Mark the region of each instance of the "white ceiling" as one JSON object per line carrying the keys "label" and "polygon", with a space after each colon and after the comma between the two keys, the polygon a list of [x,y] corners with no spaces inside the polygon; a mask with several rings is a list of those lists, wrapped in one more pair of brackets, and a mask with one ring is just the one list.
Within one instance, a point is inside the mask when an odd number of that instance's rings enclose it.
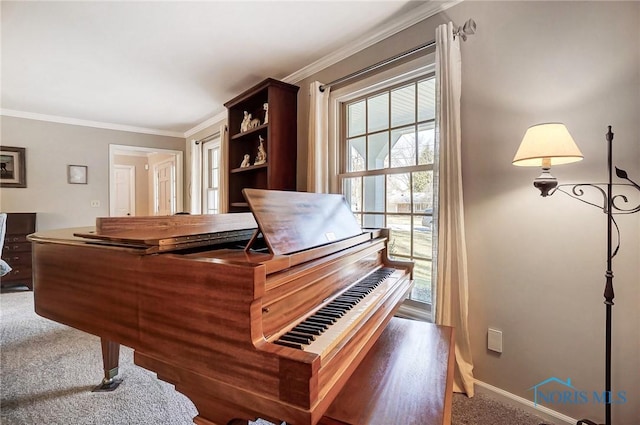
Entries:
{"label": "white ceiling", "polygon": [[295,82],[347,56],[444,8],[444,2],[388,1],[238,1],[99,2],[2,1],[1,102],[3,115],[126,129],[158,134],[188,136],[214,117],[224,113],[223,103],[267,77]]}

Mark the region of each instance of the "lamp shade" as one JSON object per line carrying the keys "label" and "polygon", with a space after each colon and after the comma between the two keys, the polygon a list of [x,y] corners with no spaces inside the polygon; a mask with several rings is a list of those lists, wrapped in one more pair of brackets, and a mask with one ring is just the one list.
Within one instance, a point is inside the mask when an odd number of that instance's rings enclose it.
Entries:
{"label": "lamp shade", "polygon": [[582,160],[583,156],[564,124],[558,123],[545,123],[532,126],[527,129],[519,148],[513,160],[513,164],[519,166],[538,166],[549,167],[552,165],[564,164]]}

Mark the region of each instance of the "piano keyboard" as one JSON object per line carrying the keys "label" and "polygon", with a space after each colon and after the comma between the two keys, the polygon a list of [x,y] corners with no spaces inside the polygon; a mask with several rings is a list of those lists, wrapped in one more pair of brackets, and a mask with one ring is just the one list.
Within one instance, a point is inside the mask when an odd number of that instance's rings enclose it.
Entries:
{"label": "piano keyboard", "polygon": [[362,316],[370,310],[376,303],[378,299],[386,293],[386,285],[382,285],[396,270],[391,268],[380,268],[364,278],[306,319],[281,336],[275,343],[281,345],[298,349],[318,354],[322,356],[336,346],[345,334],[351,330]]}

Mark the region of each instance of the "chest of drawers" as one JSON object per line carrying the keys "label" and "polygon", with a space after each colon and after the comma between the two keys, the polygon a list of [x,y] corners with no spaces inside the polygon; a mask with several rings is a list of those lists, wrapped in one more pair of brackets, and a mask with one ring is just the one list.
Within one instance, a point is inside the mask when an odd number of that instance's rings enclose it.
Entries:
{"label": "chest of drawers", "polygon": [[36,213],[8,213],[7,218],[5,239],[2,251],[2,259],[8,263],[12,268],[11,272],[1,278],[1,286],[25,285],[32,290],[32,258],[31,243],[27,239],[27,235],[35,232],[36,222]]}

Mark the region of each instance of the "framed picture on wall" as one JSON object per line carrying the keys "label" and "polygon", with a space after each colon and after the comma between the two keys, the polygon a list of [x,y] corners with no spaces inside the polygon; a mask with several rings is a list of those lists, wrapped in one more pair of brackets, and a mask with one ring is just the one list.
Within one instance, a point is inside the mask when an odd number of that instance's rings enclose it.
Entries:
{"label": "framed picture on wall", "polygon": [[0,187],[26,188],[26,169],[25,148],[5,146],[0,146]]}
{"label": "framed picture on wall", "polygon": [[81,165],[68,165],[68,184],[87,184],[87,173],[88,167]]}

